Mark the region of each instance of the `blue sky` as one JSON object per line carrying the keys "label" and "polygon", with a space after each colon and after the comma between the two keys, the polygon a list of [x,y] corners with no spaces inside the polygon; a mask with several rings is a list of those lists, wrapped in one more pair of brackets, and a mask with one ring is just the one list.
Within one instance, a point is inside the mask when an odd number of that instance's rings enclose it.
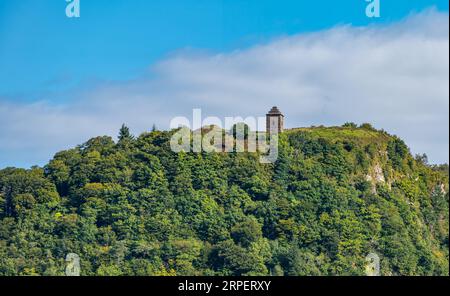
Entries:
{"label": "blue sky", "polygon": [[326,1],[220,0],[97,0],[81,1],[81,19],[68,19],[64,13],[66,4],[65,0],[1,0],[0,5],[0,94],[28,100],[37,98],[40,93],[55,90],[96,79],[117,80],[133,78],[145,71],[152,63],[181,48],[189,47],[213,51],[228,51],[261,42],[280,35],[320,30],[340,24],[366,25],[375,22],[391,22],[402,18],[414,11],[419,11],[432,5],[439,9],[448,11],[448,1],[410,0],[381,0],[382,18],[369,20],[363,13],[367,4],[364,0]]}
{"label": "blue sky", "polygon": [[[89,130],[104,134],[110,134],[120,125],[119,121],[133,122],[133,118],[118,115],[116,121],[109,119],[96,124],[96,129],[86,129],[78,133],[71,128],[48,132],[44,137],[30,137],[27,133],[29,129],[64,113],[70,114],[74,110],[83,110],[89,102],[96,101],[102,94],[121,93],[123,98],[142,96],[137,89],[155,93],[163,92],[163,86],[171,89],[194,82],[186,80],[180,82],[172,68],[181,55],[182,59],[188,56],[197,62],[198,56],[209,58],[227,56],[231,59],[236,52],[252,51],[255,47],[270,44],[284,38],[295,38],[312,33],[326,32],[337,27],[383,28],[390,25],[396,33],[395,26],[412,15],[420,14],[434,6],[433,13],[448,21],[448,1],[402,0],[381,0],[381,17],[377,19],[367,18],[364,12],[367,3],[363,0],[330,1],[212,0],[183,1],[167,0],[81,0],[81,18],[70,19],[65,16],[66,1],[62,0],[0,0],[0,117],[8,112],[18,114],[3,125],[0,135],[0,168],[8,165],[25,166],[45,164],[55,152],[86,140],[90,136],[96,136],[84,131]],[[444,150],[440,155],[430,155],[437,162],[448,161],[448,145],[440,147],[417,146],[411,148],[416,152]],[[408,139],[409,133],[390,121],[373,117],[379,128],[391,130]],[[166,117],[159,117],[155,114],[148,122],[136,122],[130,127],[138,133],[155,122],[161,126],[166,126]],[[192,107],[210,107],[211,111],[224,109],[211,97],[211,102],[199,100],[192,103]],[[28,114],[23,110],[40,110],[44,113],[52,109],[47,117],[32,119],[23,117],[23,123],[19,114]],[[163,96],[154,96],[144,99],[164,109],[164,102],[174,93]],[[183,90],[188,96],[173,100],[187,108],[190,94]],[[291,125],[320,123],[311,119],[294,121]],[[42,143],[47,138],[61,138],[61,142]],[[326,124],[340,124],[341,117],[331,121],[324,120]],[[74,133],[72,138],[59,136],[65,131]],[[187,110],[174,110],[173,117]],[[448,92],[448,83],[439,94]],[[229,65],[228,61],[218,66],[225,68]],[[421,142],[411,138],[410,145]],[[441,117],[448,122],[448,112]],[[432,22],[433,16],[426,19],[427,24]],[[270,107],[270,102],[260,108]],[[65,117],[62,122],[72,122]],[[98,112],[90,116],[102,116]],[[411,27],[416,27],[413,19]],[[292,111],[292,116],[300,115]],[[10,141],[14,144],[4,144]]]}

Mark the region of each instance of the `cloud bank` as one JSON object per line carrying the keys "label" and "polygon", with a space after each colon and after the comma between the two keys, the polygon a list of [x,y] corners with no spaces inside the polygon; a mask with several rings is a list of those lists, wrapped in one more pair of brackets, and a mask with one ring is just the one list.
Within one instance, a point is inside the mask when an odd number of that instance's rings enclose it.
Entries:
{"label": "cloud bank", "polygon": [[272,105],[277,105],[285,114],[287,127],[318,125],[340,125],[348,121],[371,123],[403,138],[415,153],[426,153],[432,163],[448,162],[449,146],[449,15],[429,9],[397,23],[365,27],[341,26],[318,32],[281,37],[268,43],[226,53],[206,53],[193,50],[180,50],[150,68],[150,73],[135,80],[118,82],[103,82],[87,88],[72,91],[73,100],[60,103],[54,98],[31,103],[19,103],[0,97],[0,168],[9,165],[24,166],[45,164],[55,152],[72,147],[98,135],[115,135],[123,121],[137,134],[150,129],[154,123],[160,128],[168,128],[171,118],[178,116],[192,116],[192,108],[202,108],[204,116],[263,116]]}

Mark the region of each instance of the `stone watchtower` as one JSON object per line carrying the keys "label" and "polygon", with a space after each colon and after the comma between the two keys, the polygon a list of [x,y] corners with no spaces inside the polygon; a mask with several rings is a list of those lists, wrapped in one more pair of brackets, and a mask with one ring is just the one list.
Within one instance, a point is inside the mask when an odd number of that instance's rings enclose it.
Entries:
{"label": "stone watchtower", "polygon": [[283,132],[284,128],[284,116],[275,105],[266,115],[266,132],[268,133],[272,133],[276,132],[280,133]]}

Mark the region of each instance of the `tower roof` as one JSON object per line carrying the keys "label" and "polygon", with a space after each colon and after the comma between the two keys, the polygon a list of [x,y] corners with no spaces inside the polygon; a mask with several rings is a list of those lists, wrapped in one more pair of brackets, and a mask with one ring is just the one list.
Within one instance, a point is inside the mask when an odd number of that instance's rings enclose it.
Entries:
{"label": "tower roof", "polygon": [[280,111],[276,106],[273,106],[270,111],[269,111],[267,115],[283,115]]}

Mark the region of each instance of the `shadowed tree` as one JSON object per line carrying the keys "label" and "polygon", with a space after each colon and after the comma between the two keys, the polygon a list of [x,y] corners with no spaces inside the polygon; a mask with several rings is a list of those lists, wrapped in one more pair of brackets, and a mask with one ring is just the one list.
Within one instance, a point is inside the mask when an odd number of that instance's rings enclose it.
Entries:
{"label": "shadowed tree", "polygon": [[133,140],[134,138],[134,137],[131,133],[128,127],[124,124],[123,123],[119,131],[119,137],[118,135],[119,142],[122,142],[126,140]]}

